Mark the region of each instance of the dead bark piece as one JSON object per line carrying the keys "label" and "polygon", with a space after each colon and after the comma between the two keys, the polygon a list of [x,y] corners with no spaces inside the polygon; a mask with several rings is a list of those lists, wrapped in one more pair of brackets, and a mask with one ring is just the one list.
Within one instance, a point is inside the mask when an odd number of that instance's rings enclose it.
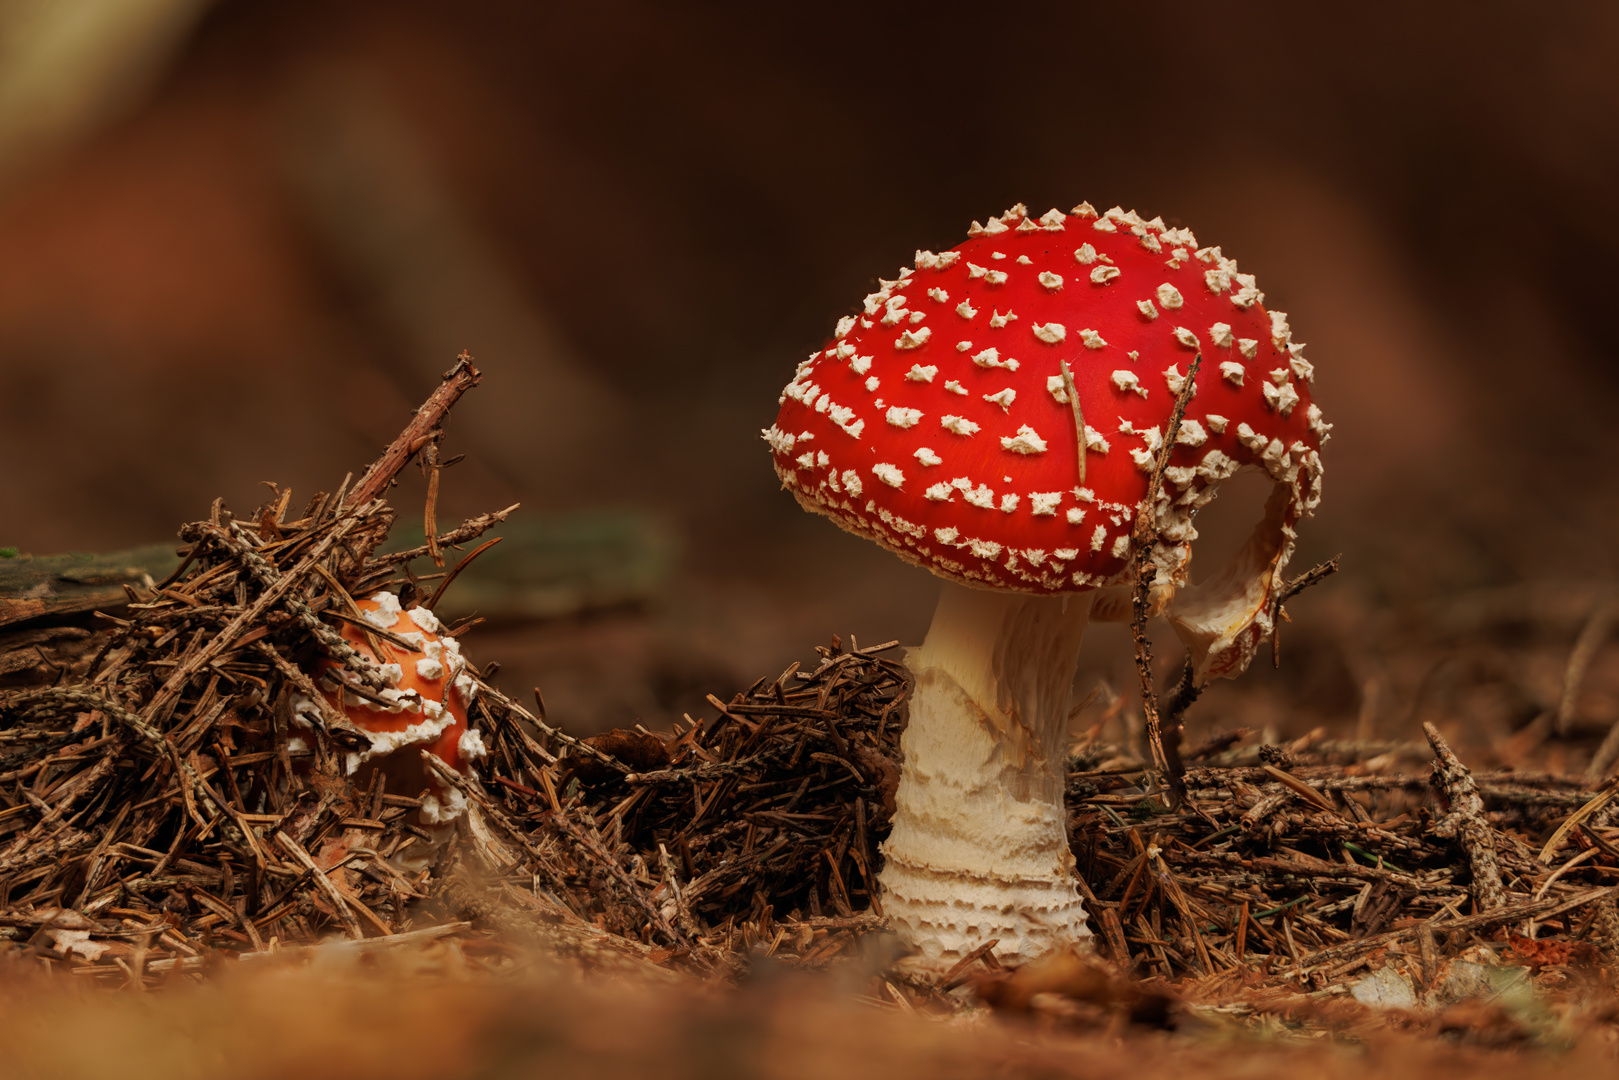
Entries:
{"label": "dead bark piece", "polygon": [[1437,757],[1432,776],[1431,784],[1443,792],[1452,811],[1434,827],[1441,836],[1457,838],[1468,855],[1473,878],[1472,893],[1480,911],[1493,911],[1507,902],[1496,852],[1494,831],[1484,816],[1482,798],[1470,772],[1454,753],[1436,727],[1430,723],[1423,723],[1424,732]]}
{"label": "dead bark piece", "polygon": [[109,553],[35,556],[25,555],[0,558],[0,627],[20,626],[37,619],[56,618],[93,611],[124,608],[130,601],[125,586],[148,589],[170,575],[181,562],[171,542]]}
{"label": "dead bark piece", "polygon": [[1274,812],[1287,803],[1292,796],[1289,791],[1278,790],[1268,792],[1263,796],[1241,817],[1239,824],[1242,830],[1252,833],[1262,828],[1265,822]]}
{"label": "dead bark piece", "polygon": [[[643,731],[615,729],[579,741],[616,760],[635,772],[642,774],[666,768],[670,762],[669,752],[663,740]],[[573,762],[573,774],[586,784],[600,783],[624,775],[609,768],[596,759],[584,757]]]}

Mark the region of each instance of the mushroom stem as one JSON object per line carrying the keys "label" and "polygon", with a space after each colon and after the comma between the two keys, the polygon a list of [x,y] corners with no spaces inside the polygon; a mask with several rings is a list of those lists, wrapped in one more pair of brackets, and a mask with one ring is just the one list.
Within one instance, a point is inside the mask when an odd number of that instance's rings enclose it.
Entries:
{"label": "mushroom stem", "polygon": [[996,955],[1026,960],[1090,936],[1075,884],[1063,796],[1068,698],[1091,605],[1092,595],[1040,596],[972,589],[946,584],[925,642],[906,656],[915,681],[903,743],[904,761],[881,881],[884,909],[901,940],[913,950],[912,964],[926,970],[943,970],[990,939],[999,939]]}

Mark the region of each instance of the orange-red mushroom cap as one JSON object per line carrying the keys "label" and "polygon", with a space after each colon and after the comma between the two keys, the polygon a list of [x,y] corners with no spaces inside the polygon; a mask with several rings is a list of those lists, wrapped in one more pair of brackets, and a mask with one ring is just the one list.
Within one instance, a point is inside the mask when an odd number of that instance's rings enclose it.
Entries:
{"label": "orange-red mushroom cap", "polygon": [[[328,661],[321,668],[328,699],[369,739],[370,747],[349,753],[344,767],[351,776],[371,761],[386,761],[390,774],[433,790],[422,816],[428,822],[446,820],[458,814],[461,796],[422,770],[416,753],[427,749],[456,771],[467,772],[473,760],[486,754],[480,733],[468,727],[468,709],[476,690],[457,640],[444,633],[435,615],[425,607],[403,609],[394,594],[383,592],[356,603],[360,616],[372,626],[408,643],[410,648],[368,633],[360,626],[345,623],[340,633],[359,653],[377,662],[389,687],[378,695],[393,701],[388,707],[339,688],[333,677],[338,666]],[[304,703],[298,711],[315,713],[313,703]],[[380,657],[370,645],[374,638],[380,647]]]}

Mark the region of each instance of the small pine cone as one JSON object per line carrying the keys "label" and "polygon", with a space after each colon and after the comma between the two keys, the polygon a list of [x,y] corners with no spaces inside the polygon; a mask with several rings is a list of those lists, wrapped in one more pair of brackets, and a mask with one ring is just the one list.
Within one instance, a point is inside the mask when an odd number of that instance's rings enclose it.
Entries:
{"label": "small pine cone", "polygon": [[1598,902],[1596,915],[1587,939],[1606,952],[1612,954],[1619,954],[1619,906],[1610,898]]}

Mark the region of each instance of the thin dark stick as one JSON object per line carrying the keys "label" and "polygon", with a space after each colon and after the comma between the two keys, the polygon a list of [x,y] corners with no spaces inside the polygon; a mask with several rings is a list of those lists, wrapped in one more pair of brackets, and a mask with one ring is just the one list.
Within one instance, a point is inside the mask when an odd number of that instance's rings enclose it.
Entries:
{"label": "thin dark stick", "polygon": [[450,585],[456,578],[474,559],[500,542],[503,537],[494,537],[468,553],[447,574],[424,605],[429,611],[434,610]]}
{"label": "thin dark stick", "polygon": [[1201,695],[1203,688],[1196,684],[1194,674],[1194,665],[1189,654],[1183,666],[1182,673],[1169,701],[1164,708],[1164,718],[1166,731],[1171,731],[1178,751],[1184,713]]}
{"label": "thin dark stick", "polygon": [[1272,623],[1271,646],[1273,667],[1279,667],[1280,661],[1279,645],[1280,627],[1284,617],[1283,605],[1300,592],[1319,583],[1340,570],[1340,554],[1293,579],[1278,593],[1272,608]]}
{"label": "thin dark stick", "polygon": [[429,549],[429,554],[436,566],[442,566],[444,562],[443,555],[436,542],[438,531],[436,513],[440,479],[440,470],[436,444],[430,440],[421,450],[420,459],[428,478],[426,497],[424,503],[424,535]]}
{"label": "thin dark stick", "polygon": [[376,461],[366,471],[345,501],[348,506],[360,505],[382,496],[396,476],[420,450],[438,437],[440,423],[458,399],[481,380],[483,374],[473,366],[471,356],[463,350],[452,368],[443,375],[443,382],[417,411],[401,433]]}
{"label": "thin dark stick", "polygon": [[[471,518],[456,528],[435,538],[439,548],[454,546],[475,538],[506,519],[522,504],[513,504],[503,510]],[[430,546],[424,545],[372,558],[367,564],[368,571],[375,572],[392,568],[430,554]]]}
{"label": "thin dark stick", "polygon": [[1184,663],[1180,679],[1162,713],[1160,729],[1162,740],[1162,754],[1168,768],[1168,775],[1175,778],[1171,783],[1172,791],[1179,784],[1180,792],[1184,795],[1185,766],[1181,751],[1184,728],[1184,713],[1201,696],[1202,688],[1196,684],[1194,665],[1189,654]]}
{"label": "thin dark stick", "polygon": [[1178,736],[1172,747],[1166,744],[1153,681],[1151,646],[1145,629],[1149,616],[1151,586],[1156,573],[1151,557],[1156,538],[1154,525],[1156,508],[1166,469],[1188,404],[1196,388],[1196,379],[1201,363],[1201,352],[1194,357],[1179,393],[1156,459],[1145,496],[1137,509],[1132,535],[1135,581],[1132,599],[1132,633],[1147,732],[1155,767],[1161,773],[1169,790],[1171,809],[1178,808],[1186,800],[1185,769],[1179,755]]}

